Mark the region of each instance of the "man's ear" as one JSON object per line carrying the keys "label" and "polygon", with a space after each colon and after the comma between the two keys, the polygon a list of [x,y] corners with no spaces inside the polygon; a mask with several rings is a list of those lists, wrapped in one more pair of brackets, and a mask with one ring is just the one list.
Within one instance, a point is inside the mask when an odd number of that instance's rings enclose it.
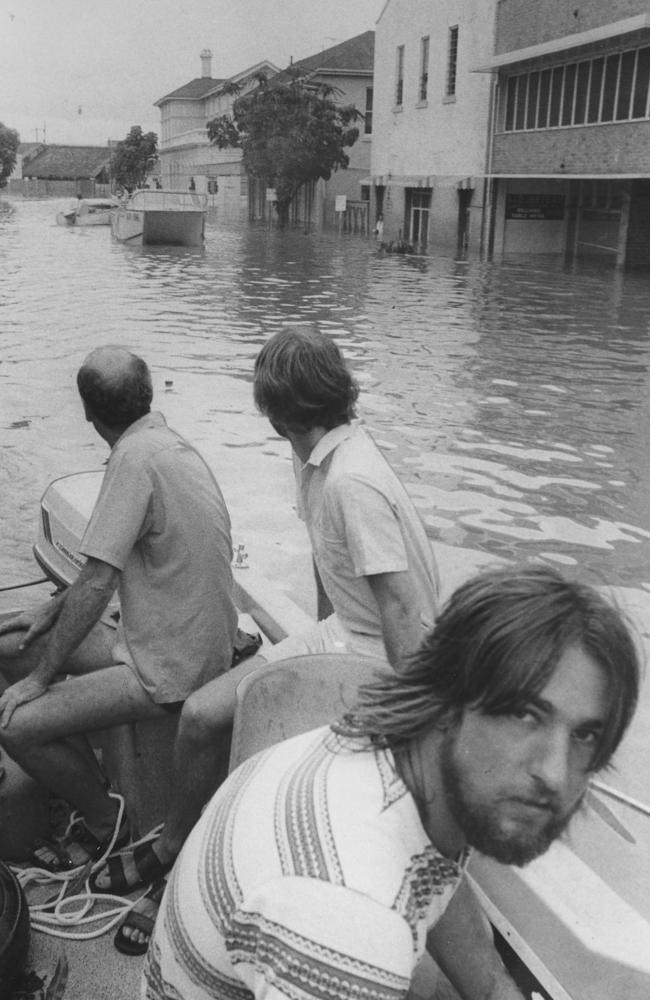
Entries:
{"label": "man's ear", "polygon": [[464,709],[462,706],[455,706],[447,709],[440,715],[435,726],[440,732],[445,733],[458,727],[463,717]]}

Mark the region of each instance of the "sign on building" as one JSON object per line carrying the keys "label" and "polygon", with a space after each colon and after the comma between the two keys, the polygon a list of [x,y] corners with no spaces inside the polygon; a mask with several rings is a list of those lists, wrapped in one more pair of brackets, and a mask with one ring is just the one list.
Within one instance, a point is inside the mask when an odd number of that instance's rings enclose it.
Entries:
{"label": "sign on building", "polygon": [[507,220],[563,220],[565,212],[565,195],[558,195],[535,193],[508,193],[506,197],[506,212],[505,216]]}
{"label": "sign on building", "polygon": [[340,213],[338,212],[345,213],[347,206],[347,195],[336,195],[335,200],[335,213]]}

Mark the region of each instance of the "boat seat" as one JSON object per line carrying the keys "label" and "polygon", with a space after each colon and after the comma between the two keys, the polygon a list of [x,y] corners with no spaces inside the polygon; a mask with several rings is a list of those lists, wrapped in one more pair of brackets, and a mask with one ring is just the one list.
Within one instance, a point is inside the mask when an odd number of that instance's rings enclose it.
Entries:
{"label": "boat seat", "polygon": [[372,679],[378,670],[386,670],[386,662],[378,658],[333,653],[329,654],[312,654],[292,657],[262,666],[244,678],[238,686],[229,767],[230,772],[250,756],[277,742],[325,724],[343,713],[353,704],[358,686]]}
{"label": "boat seat", "polygon": [[[387,670],[385,661],[372,657],[360,657],[347,654],[312,654],[288,658],[261,667],[244,678],[238,686],[230,754],[229,771],[233,770],[251,756],[275,743],[318,727],[340,716],[353,704],[358,686],[372,679],[378,670]],[[427,953],[416,966],[408,995],[410,1000],[451,1000],[458,996]]]}

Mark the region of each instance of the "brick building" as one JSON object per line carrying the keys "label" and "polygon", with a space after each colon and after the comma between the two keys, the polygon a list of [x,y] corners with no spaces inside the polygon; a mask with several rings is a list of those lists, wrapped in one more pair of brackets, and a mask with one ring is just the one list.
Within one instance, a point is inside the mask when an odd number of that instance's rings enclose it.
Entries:
{"label": "brick building", "polygon": [[494,208],[489,246],[496,255],[543,252],[581,257],[597,256],[621,266],[646,266],[650,263],[650,4],[636,0],[586,0],[573,4],[554,0],[499,0],[496,6],[494,56],[478,67],[495,79],[493,136],[487,159],[487,172],[491,177]]}

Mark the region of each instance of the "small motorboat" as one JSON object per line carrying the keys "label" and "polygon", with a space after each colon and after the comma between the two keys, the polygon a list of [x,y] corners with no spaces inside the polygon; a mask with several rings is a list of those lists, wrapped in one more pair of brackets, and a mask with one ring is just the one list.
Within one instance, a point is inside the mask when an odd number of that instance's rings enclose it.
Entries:
{"label": "small motorboat", "polygon": [[133,192],[125,202],[121,202],[118,207],[111,215],[111,227],[113,236],[120,241],[148,245],[202,246],[208,202],[207,195],[189,191],[178,191],[159,189],[141,189]]}
{"label": "small motorboat", "polygon": [[111,212],[119,206],[118,199],[112,198],[99,198],[79,199],[66,209],[56,214],[56,220],[58,225],[70,227],[106,226],[110,225]]}
{"label": "small motorboat", "polygon": [[[617,756],[616,768],[591,784],[583,808],[568,833],[539,858],[523,868],[506,867],[475,852],[467,873],[493,930],[497,947],[506,965],[527,1000],[646,1000],[650,995],[650,807],[647,798],[647,734],[650,723],[650,696],[646,683],[635,720]],[[80,541],[100,487],[104,470],[69,475],[52,482],[42,498],[40,524],[33,554],[49,580],[61,588],[72,584],[84,561],[79,552]],[[236,604],[272,644],[310,624],[312,620],[277,587],[238,556],[234,563],[248,568],[234,574]],[[635,621],[647,620],[649,606],[629,604],[629,615]]]}

